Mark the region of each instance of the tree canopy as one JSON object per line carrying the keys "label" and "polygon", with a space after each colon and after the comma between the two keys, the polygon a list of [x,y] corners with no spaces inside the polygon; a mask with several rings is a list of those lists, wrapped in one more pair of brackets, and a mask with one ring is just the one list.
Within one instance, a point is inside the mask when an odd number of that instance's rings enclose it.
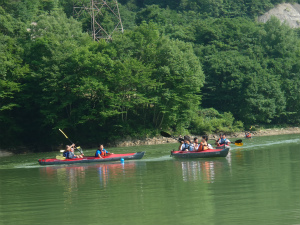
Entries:
{"label": "tree canopy", "polygon": [[[22,146],[38,151],[54,149],[64,141],[57,128],[63,129],[77,141],[83,145],[93,144],[101,142],[107,143],[130,136],[140,138],[157,135],[162,128],[178,134],[191,133],[233,132],[253,124],[300,124],[300,67],[298,61],[300,54],[299,29],[292,29],[274,17],[264,24],[256,22],[255,18],[282,1],[274,0],[253,1],[183,0],[179,1],[135,0],[119,0],[119,7],[125,31],[121,33],[115,32],[112,41],[93,41],[89,28],[90,18],[88,14],[76,19],[72,14],[73,0],[39,0],[15,1],[2,0],[0,6],[0,148],[16,148]],[[110,16],[102,21],[103,26],[111,26]]]}

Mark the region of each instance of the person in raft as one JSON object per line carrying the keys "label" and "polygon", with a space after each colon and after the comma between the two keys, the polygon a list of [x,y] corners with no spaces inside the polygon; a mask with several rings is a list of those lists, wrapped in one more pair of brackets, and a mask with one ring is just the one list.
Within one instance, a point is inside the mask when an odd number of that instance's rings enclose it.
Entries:
{"label": "person in raft", "polygon": [[194,138],[193,149],[196,150],[199,148],[198,138],[196,137]]}
{"label": "person in raft", "polygon": [[218,140],[217,138],[215,144],[218,146],[219,141],[222,139],[222,134],[220,134]]}
{"label": "person in raft", "polygon": [[66,149],[64,153],[63,152],[63,156],[67,158],[68,159],[79,158],[83,158],[83,154],[79,155],[75,155],[74,152],[75,145],[74,143],[71,145],[66,145]]}
{"label": "person in raft", "polygon": [[102,157],[102,156],[106,156],[114,153],[110,153],[105,149],[104,148],[104,147],[101,143],[98,147],[97,151],[96,149],[95,157],[103,158]]}
{"label": "person in raft", "polygon": [[209,149],[208,144],[206,138],[206,136],[202,136],[202,138],[199,146],[198,151],[204,151]]}
{"label": "person in raft", "polygon": [[245,132],[245,137],[247,138],[251,138],[251,133],[249,132]]}
{"label": "person in raft", "polygon": [[193,146],[194,145],[190,143],[190,137],[188,136],[184,136],[184,140],[180,142],[179,151],[192,151],[194,150]]}
{"label": "person in raft", "polygon": [[203,139],[204,137],[208,147],[208,149],[213,149],[212,145],[210,144],[208,144],[208,137],[209,136],[205,135],[203,136],[202,137]]}
{"label": "person in raft", "polygon": [[231,143],[229,139],[227,139],[225,134],[223,134],[221,139],[219,140],[217,145],[219,146],[224,144],[229,145]]}

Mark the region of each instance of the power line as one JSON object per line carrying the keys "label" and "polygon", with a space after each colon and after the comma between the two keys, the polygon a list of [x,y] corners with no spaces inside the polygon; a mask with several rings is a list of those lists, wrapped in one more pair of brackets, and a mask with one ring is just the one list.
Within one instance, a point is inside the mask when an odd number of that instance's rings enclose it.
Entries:
{"label": "power line", "polygon": [[91,19],[91,28],[92,36],[95,41],[99,41],[101,39],[112,40],[112,34],[117,31],[121,31],[123,34],[123,27],[117,0],[79,0],[74,3],[73,10],[73,16],[80,17],[86,12],[90,15]]}

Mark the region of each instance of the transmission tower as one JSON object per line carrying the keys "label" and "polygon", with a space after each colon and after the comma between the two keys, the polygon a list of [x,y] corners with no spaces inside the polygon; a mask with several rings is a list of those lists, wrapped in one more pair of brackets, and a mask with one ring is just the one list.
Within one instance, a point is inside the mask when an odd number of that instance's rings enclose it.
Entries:
{"label": "transmission tower", "polygon": [[82,14],[88,13],[91,18],[91,26],[92,36],[95,41],[99,41],[101,39],[112,40],[112,34],[116,31],[121,31],[123,34],[123,27],[117,0],[78,0],[74,3],[73,12],[73,16],[80,17],[84,15]]}

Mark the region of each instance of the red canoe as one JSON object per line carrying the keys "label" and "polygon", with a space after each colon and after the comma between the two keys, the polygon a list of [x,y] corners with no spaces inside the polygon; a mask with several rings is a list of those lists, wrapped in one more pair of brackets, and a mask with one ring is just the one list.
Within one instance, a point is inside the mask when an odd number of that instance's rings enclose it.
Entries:
{"label": "red canoe", "polygon": [[[217,149],[224,149],[224,144],[220,145],[215,147]],[[230,145],[226,145],[225,147],[230,149]]]}
{"label": "red canoe", "polygon": [[175,157],[176,158],[202,158],[219,157],[226,157],[229,151],[229,148],[225,148],[221,149],[211,149],[203,151],[198,152],[194,151],[171,151],[171,156]]}
{"label": "red canoe", "polygon": [[38,161],[40,165],[50,165],[65,164],[84,163],[89,163],[96,162],[98,163],[110,161],[117,161],[122,159],[127,160],[140,159],[144,156],[145,152],[138,152],[136,153],[114,154],[109,155],[102,158],[90,156],[85,157],[81,158],[67,159],[62,160],[54,158],[48,159],[39,159]]}

